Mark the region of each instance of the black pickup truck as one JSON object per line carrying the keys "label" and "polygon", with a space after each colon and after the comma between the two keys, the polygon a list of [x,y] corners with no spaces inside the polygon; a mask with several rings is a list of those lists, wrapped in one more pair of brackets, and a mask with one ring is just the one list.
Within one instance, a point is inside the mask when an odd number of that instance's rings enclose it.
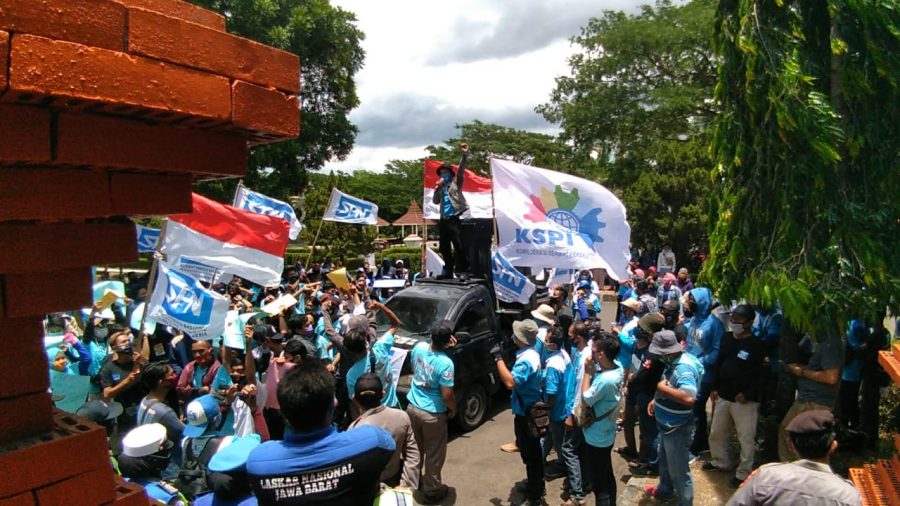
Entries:
{"label": "black pickup truck", "polygon": [[[457,344],[446,351],[455,364],[455,388],[458,406],[456,422],[463,431],[470,431],[479,426],[486,418],[492,396],[502,388],[489,350],[499,341],[505,358],[513,357],[515,346],[509,338],[513,321],[523,318],[526,307],[519,305],[505,305],[498,307],[493,295],[483,280],[436,280],[431,278],[418,281],[415,285],[396,293],[386,304],[401,320],[402,325],[396,334],[394,348],[410,351],[418,342],[430,340],[430,330],[441,320],[452,320]],[[408,355],[403,365],[397,391],[403,404],[412,381],[412,365]],[[377,319],[379,334],[389,327],[385,316],[379,312]]]}

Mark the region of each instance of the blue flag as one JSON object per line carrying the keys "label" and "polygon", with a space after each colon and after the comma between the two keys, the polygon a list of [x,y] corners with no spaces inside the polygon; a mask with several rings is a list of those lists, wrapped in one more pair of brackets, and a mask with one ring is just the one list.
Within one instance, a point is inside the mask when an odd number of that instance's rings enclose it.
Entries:
{"label": "blue flag", "polygon": [[159,262],[156,287],[153,292],[148,309],[148,318],[158,323],[170,326],[183,331],[196,340],[210,340],[221,335],[225,328],[225,321],[228,308],[228,300],[223,296],[202,286],[199,281],[170,267],[164,262]]}
{"label": "blue flag", "polygon": [[322,220],[356,224],[376,225],[378,217],[378,206],[374,203],[353,197],[333,187],[332,193],[328,207],[325,212]]}
{"label": "blue flag", "polygon": [[151,228],[136,224],[137,234],[137,247],[138,253],[151,253],[156,251],[157,245],[160,235],[160,229]]}
{"label": "blue flag", "polygon": [[495,249],[492,256],[492,266],[494,287],[498,299],[505,302],[516,302],[526,304],[530,301],[530,298],[536,289],[535,285],[525,276],[518,271],[499,251]]}
{"label": "blue flag", "polygon": [[294,241],[298,236],[302,228],[302,226],[296,215],[294,208],[290,205],[286,203],[257,192],[252,191],[240,185],[235,195],[234,206],[235,207],[259,214],[267,215],[281,218],[290,223],[289,238]]}

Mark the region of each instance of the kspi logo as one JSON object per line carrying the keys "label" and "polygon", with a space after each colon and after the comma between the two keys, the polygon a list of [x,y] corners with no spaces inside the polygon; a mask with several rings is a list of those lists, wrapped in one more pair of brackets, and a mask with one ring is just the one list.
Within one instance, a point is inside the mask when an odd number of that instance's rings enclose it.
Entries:
{"label": "kspi logo", "polygon": [[[523,217],[537,225],[533,229],[516,229],[516,243],[573,246],[575,236],[581,237],[589,247],[593,248],[595,243],[604,242],[599,231],[607,226],[599,218],[602,208],[592,208],[586,203],[582,203],[576,187],[567,193],[560,185],[556,185],[553,193],[547,187],[541,187],[540,196],[529,195],[529,212]],[[563,228],[566,232],[550,229],[540,228],[538,225],[550,221]]]}

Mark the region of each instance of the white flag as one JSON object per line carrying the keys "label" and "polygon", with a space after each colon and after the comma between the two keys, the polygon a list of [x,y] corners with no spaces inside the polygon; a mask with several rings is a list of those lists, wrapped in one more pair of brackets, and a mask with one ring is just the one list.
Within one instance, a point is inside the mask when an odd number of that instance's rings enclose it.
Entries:
{"label": "white flag", "polygon": [[516,302],[524,304],[529,304],[531,295],[535,292],[536,287],[527,277],[522,274],[497,250],[493,248],[492,255],[492,260],[493,282],[496,294],[498,299],[505,302]]}
{"label": "white flag", "polygon": [[333,187],[329,204],[322,220],[356,224],[377,225],[378,206],[373,203],[353,197]]}
{"label": "white flag", "polygon": [[626,220],[626,209],[614,194],[599,184],[574,176],[504,160],[491,159],[494,192],[499,197],[495,203],[495,213],[499,235],[500,252],[513,264],[525,267],[579,269],[605,268],[615,279],[624,279],[630,255],[629,248],[630,228]]}
{"label": "white flag", "polygon": [[302,228],[302,226],[296,215],[294,208],[290,205],[286,203],[257,192],[252,191],[240,185],[236,192],[233,206],[242,209],[259,214],[273,216],[284,219],[290,224],[289,238],[294,241],[298,236]]}
{"label": "white flag", "polygon": [[437,253],[431,249],[426,247],[426,251],[425,260],[426,267],[425,269],[426,273],[431,273],[435,275],[442,274],[445,263],[441,257]]}
{"label": "white flag", "polygon": [[221,335],[225,328],[225,322],[228,309],[228,300],[223,296],[202,286],[199,281],[170,267],[163,261],[158,264],[157,283],[150,300],[147,317],[158,323],[170,326],[183,331],[196,340],[210,340]]}

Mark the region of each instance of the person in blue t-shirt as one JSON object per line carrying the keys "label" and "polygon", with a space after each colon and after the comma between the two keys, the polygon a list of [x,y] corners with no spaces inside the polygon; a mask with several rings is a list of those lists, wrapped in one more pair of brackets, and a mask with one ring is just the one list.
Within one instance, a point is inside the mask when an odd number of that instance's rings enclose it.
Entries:
{"label": "person in blue t-shirt", "polygon": [[380,488],[380,475],[390,460],[396,447],[394,440],[390,433],[373,425],[361,426],[347,432],[338,432],[333,425],[335,391],[334,378],[319,359],[309,358],[287,372],[280,380],[277,390],[277,398],[287,426],[284,439],[265,442],[251,451],[245,466],[255,494],[260,504],[281,505],[327,504],[331,506],[350,506],[373,504]]}
{"label": "person in blue t-shirt", "polygon": [[691,505],[693,500],[693,484],[689,465],[690,457],[689,446],[694,430],[694,409],[704,372],[704,367],[697,358],[683,350],[674,333],[669,330],[662,330],[653,334],[652,340],[648,351],[659,358],[666,366],[662,379],[658,384],[654,399],[648,406],[648,413],[656,418],[659,435],[659,473],[660,481],[658,486],[645,486],[645,492],[658,499],[665,499],[677,497],[679,505]]}
{"label": "person in blue t-shirt", "polygon": [[452,164],[444,163],[437,168],[439,179],[435,186],[432,203],[440,207],[439,234],[439,247],[441,255],[445,262],[444,269],[437,279],[444,279],[453,278],[454,270],[458,272],[468,263],[467,254],[463,247],[461,239],[460,222],[462,214],[469,209],[463,191],[463,186],[469,149],[467,144],[461,143],[462,156],[455,173]]}
{"label": "person in blue t-shirt", "polygon": [[501,382],[512,391],[511,408],[514,415],[514,431],[521,458],[526,468],[527,480],[525,494],[529,504],[541,504],[545,492],[543,458],[540,439],[530,434],[527,415],[531,407],[542,399],[541,376],[541,360],[539,352],[535,349],[538,333],[538,325],[532,320],[515,321],[512,326],[514,341],[518,348],[514,365],[511,371],[502,359],[499,344],[494,346],[492,353]]}
{"label": "person in blue t-shirt", "polygon": [[382,310],[391,322],[391,326],[380,339],[367,346],[368,328],[352,329],[346,335],[344,341],[344,350],[349,353],[354,361],[346,374],[346,380],[348,392],[354,392],[356,382],[364,373],[371,372],[377,374],[383,382],[385,393],[382,404],[389,407],[399,407],[399,403],[396,393],[396,383],[393,379],[391,360],[392,347],[394,342],[395,334],[401,323],[395,313],[379,302],[370,303],[370,310]]}
{"label": "person in blue t-shirt", "polygon": [[448,439],[447,430],[448,419],[456,415],[456,400],[454,392],[455,372],[454,364],[444,350],[456,344],[455,338],[452,334],[452,322],[444,320],[431,331],[431,343],[420,342],[413,348],[411,358],[414,376],[408,398],[409,404],[406,410],[409,416],[417,445],[422,456],[420,461],[421,479],[420,488],[426,502],[438,502],[446,496],[448,489],[441,481],[441,472],[444,464]]}
{"label": "person in blue t-shirt", "polygon": [[584,377],[581,387],[583,402],[593,409],[595,420],[590,424],[582,428],[586,444],[586,456],[589,464],[590,480],[595,498],[596,504],[611,504],[616,498],[616,481],[613,473],[611,455],[616,433],[615,419],[619,409],[624,379],[623,368],[614,360],[619,352],[620,345],[617,335],[603,331],[591,343],[592,356],[586,361]]}
{"label": "person in blue t-shirt", "polygon": [[584,499],[581,484],[581,469],[574,432],[566,427],[566,419],[571,415],[570,400],[571,390],[569,386],[574,380],[575,370],[571,359],[564,347],[564,335],[561,327],[555,325],[548,333],[546,339],[546,348],[548,355],[544,372],[544,389],[545,401],[550,408],[550,436],[543,439],[543,456],[545,460],[552,446],[556,452],[561,469],[545,468],[545,474],[550,474],[555,471],[567,477],[573,499]]}

